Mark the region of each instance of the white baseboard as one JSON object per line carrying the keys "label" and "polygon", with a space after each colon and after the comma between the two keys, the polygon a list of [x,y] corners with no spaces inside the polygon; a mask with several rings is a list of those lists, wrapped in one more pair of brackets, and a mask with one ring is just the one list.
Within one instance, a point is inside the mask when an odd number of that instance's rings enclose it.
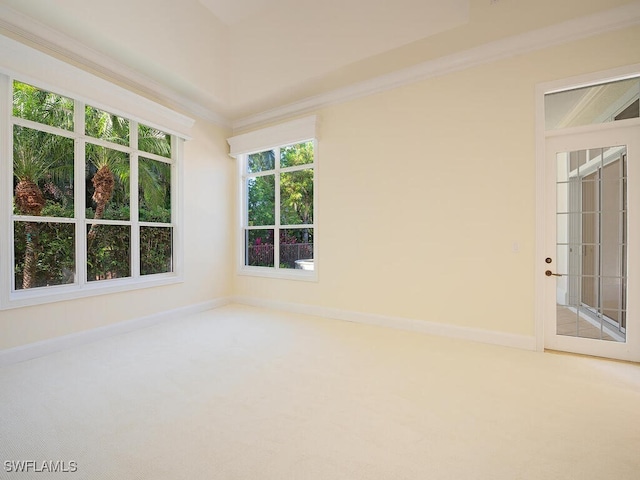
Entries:
{"label": "white baseboard", "polygon": [[295,313],[311,315],[334,319],[417,332],[432,335],[461,339],[477,342],[530,350],[536,350],[536,341],[535,337],[446,324],[430,321],[380,315],[322,307],[318,306],[283,302],[240,296],[236,296],[231,299],[235,303],[259,307],[275,309]]}
{"label": "white baseboard", "polygon": [[0,367],[6,366],[36,358],[49,354],[117,335],[152,326],[159,323],[175,319],[187,315],[199,313],[231,303],[231,299],[226,297],[210,301],[169,310],[158,313],[89,330],[62,336],[4,350],[0,350]]}
{"label": "white baseboard", "polygon": [[223,298],[166,311],[151,315],[85,331],[67,335],[4,350],[0,350],[0,367],[25,361],[106,338],[144,328],[166,321],[224,306],[233,303],[285,311],[334,319],[428,334],[529,350],[535,350],[536,344],[535,337],[445,324],[430,321],[380,315],[309,305],[275,301],[241,296]]}

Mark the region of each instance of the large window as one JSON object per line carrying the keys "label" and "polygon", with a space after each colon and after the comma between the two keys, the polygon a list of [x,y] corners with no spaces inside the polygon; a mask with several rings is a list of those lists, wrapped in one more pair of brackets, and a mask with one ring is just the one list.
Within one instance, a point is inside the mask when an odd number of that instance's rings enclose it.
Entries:
{"label": "large window", "polygon": [[2,273],[10,276],[9,300],[35,299],[65,294],[70,298],[82,291],[97,292],[103,287],[113,292],[113,287],[132,288],[176,277],[176,219],[175,196],[179,138],[142,122],[112,113],[89,103],[5,76],[2,85],[13,92],[8,132],[0,132],[8,137],[7,150],[12,150],[12,164],[2,167],[12,177],[11,196],[3,194],[2,208],[10,208],[10,227],[4,230],[9,239],[10,256],[2,258]]}
{"label": "large window", "polygon": [[[316,237],[314,201],[316,176],[316,143],[313,138],[315,123],[315,117],[310,120],[303,120],[237,137],[230,139],[233,155],[237,149],[250,151],[236,155],[240,162],[241,199],[240,268],[241,273],[290,278],[316,279]],[[295,140],[255,150],[257,144],[265,145],[264,137],[267,144],[279,140]]]}

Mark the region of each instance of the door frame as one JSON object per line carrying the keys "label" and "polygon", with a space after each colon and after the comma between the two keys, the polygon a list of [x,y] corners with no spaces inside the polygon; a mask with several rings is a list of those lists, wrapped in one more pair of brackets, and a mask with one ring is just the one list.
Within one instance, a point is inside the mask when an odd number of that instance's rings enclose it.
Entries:
{"label": "door frame", "polygon": [[[545,317],[546,287],[545,280],[549,280],[544,273],[548,268],[543,259],[549,256],[555,259],[555,252],[547,252],[546,240],[547,234],[546,205],[547,201],[546,186],[547,179],[546,156],[547,136],[570,134],[585,130],[590,127],[579,127],[547,132],[545,126],[545,114],[544,101],[545,95],[578,88],[640,76],[640,63],[610,70],[582,75],[539,84],[536,86],[535,101],[535,166],[536,178],[535,207],[535,261],[533,270],[534,276],[534,322],[536,350],[542,352],[545,348],[545,338],[544,331]],[[595,130],[635,125],[640,125],[640,119],[631,119],[605,124],[595,125],[591,127]]]}

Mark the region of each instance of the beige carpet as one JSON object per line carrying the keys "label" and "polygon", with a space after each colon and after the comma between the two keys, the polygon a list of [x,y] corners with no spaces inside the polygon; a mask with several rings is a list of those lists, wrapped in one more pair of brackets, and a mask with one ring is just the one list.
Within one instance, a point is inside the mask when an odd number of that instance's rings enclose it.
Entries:
{"label": "beige carpet", "polygon": [[[0,369],[0,478],[15,479],[239,479],[271,480],[414,479],[506,479],[597,479],[636,480],[640,478],[640,366],[574,356],[537,353],[240,306],[230,306]],[[32,460],[40,470],[43,462],[76,462],[76,473],[8,473],[7,462]]]}

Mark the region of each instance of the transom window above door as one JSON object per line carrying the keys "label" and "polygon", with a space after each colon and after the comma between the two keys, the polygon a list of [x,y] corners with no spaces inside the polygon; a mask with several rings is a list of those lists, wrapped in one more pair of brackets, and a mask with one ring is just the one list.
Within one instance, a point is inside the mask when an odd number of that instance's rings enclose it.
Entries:
{"label": "transom window above door", "polygon": [[640,117],[640,76],[625,79],[565,90],[546,94],[544,98],[545,108],[545,124],[546,130],[556,130],[605,123]]}

